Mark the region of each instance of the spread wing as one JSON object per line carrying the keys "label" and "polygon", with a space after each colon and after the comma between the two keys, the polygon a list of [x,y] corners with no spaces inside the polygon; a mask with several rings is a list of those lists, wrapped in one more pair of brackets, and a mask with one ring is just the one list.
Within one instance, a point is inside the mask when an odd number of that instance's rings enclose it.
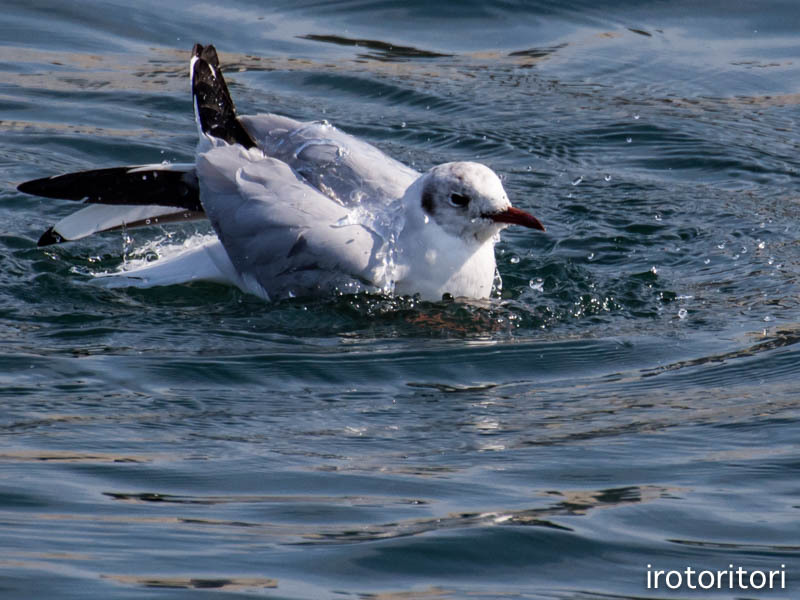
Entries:
{"label": "spread wing", "polygon": [[240,122],[266,155],[278,158],[304,177],[308,183],[325,195],[345,206],[352,207],[374,203],[384,205],[403,196],[406,190],[420,175],[417,171],[390,157],[374,146],[342,131],[326,122],[300,122],[283,116],[271,114],[238,117]]}
{"label": "spread wing", "polygon": [[258,149],[247,150],[238,145],[221,145],[199,155],[196,166],[203,206],[234,266],[250,285],[256,284],[272,299],[343,289],[349,291],[378,288],[384,285],[383,276],[385,267],[380,250],[386,245],[381,236],[364,224],[351,222],[349,209],[316,189],[282,161],[266,156]]}

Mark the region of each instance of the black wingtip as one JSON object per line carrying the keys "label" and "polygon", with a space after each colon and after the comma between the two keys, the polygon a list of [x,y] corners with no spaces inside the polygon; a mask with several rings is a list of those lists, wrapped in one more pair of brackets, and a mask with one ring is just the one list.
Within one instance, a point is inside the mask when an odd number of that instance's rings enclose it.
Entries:
{"label": "black wingtip", "polygon": [[206,134],[222,140],[230,144],[239,144],[246,148],[251,148],[257,146],[237,118],[235,107],[220,68],[217,52],[213,45],[202,46],[201,44],[195,44],[192,50],[192,55],[195,59],[192,75],[192,92],[196,107],[201,130]]}
{"label": "black wingtip", "polygon": [[219,59],[215,47],[211,44],[204,46],[196,42],[192,50],[193,56],[203,59],[213,67],[219,67]]}
{"label": "black wingtip", "polygon": [[47,197],[47,184],[51,178],[47,177],[45,178],[31,180],[21,183],[17,187],[17,191],[27,194]]}
{"label": "black wingtip", "polygon": [[86,194],[80,189],[72,185],[75,178],[81,174],[75,173],[58,176],[51,176],[43,178],[31,180],[21,183],[17,186],[17,190],[26,194],[49,198],[76,200],[83,200]]}
{"label": "black wingtip", "polygon": [[61,243],[67,241],[55,231],[54,227],[51,227],[43,233],[40,237],[37,243],[37,246],[41,247]]}
{"label": "black wingtip", "polygon": [[81,201],[88,204],[132,205],[156,205],[183,208],[188,210],[201,212],[203,208],[199,198],[199,189],[194,171],[154,167],[116,167],[64,174],[25,182],[19,185],[17,189],[25,193],[45,197]]}

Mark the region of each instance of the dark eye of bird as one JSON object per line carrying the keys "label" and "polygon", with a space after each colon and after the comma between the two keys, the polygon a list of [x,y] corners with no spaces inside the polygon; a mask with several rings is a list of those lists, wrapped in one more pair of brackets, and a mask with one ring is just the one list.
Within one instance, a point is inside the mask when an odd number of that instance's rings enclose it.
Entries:
{"label": "dark eye of bird", "polygon": [[470,197],[466,195],[456,193],[452,193],[450,197],[450,201],[454,206],[461,207],[466,207],[470,201]]}

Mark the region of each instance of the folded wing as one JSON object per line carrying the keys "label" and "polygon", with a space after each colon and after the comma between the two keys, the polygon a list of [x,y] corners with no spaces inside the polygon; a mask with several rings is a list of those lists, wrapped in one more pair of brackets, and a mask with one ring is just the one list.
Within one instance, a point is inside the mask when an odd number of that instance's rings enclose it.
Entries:
{"label": "folded wing", "polygon": [[264,155],[257,149],[247,150],[239,146],[222,145],[199,155],[196,168],[200,185],[200,196],[208,217],[237,271],[251,284],[257,284],[272,299],[338,289],[376,289],[384,285],[385,266],[380,253],[385,241],[366,225],[352,222],[347,208],[314,188],[282,161]]}

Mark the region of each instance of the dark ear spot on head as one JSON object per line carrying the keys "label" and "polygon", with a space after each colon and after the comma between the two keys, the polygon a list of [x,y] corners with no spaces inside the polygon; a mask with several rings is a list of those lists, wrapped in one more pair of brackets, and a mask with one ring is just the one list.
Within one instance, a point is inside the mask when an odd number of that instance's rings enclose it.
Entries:
{"label": "dark ear spot on head", "polygon": [[421,200],[421,204],[423,209],[428,215],[433,216],[435,211],[434,204],[434,197],[432,192],[428,189],[424,189],[422,195]]}

